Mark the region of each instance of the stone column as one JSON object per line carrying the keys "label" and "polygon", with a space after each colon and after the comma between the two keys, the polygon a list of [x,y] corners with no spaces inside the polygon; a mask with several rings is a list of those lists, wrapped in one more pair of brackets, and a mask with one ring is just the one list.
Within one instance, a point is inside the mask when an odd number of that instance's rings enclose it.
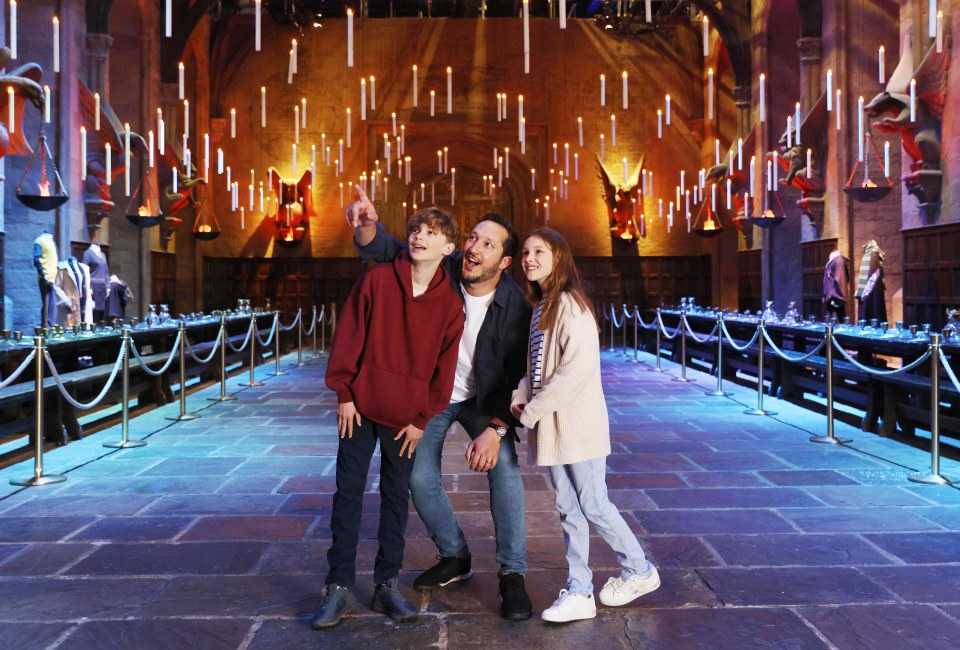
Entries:
{"label": "stone column", "polygon": [[736,107],[738,110],[738,127],[737,132],[740,137],[746,137],[751,128],[752,88],[750,85],[742,85],[733,87],[733,93]]}
{"label": "stone column", "polygon": [[818,37],[802,37],[797,42],[800,53],[800,97],[801,105],[804,115],[808,114],[820,97],[821,89],[822,68],[821,63],[822,39]]}
{"label": "stone column", "polygon": [[103,98],[109,99],[109,51],[113,43],[113,38],[106,34],[92,33],[87,35],[87,84],[92,92],[99,92]]}

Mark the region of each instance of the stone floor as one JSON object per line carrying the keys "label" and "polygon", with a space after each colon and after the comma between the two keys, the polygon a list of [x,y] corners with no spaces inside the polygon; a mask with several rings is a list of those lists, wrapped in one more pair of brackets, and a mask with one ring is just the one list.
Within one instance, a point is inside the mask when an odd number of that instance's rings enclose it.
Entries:
{"label": "stone floor", "polygon": [[[268,365],[258,370],[266,385],[250,389],[230,380],[236,402],[214,403],[217,386],[189,396],[187,408],[201,419],[170,423],[176,404],[142,415],[131,422],[131,437],[149,441],[142,449],[109,450],[101,444],[120,438],[116,427],[47,454],[46,472],[66,474],[65,483],[24,489],[8,486],[9,478],[31,476],[32,463],[0,470],[0,648],[251,648],[587,648],[956,648],[960,642],[960,489],[907,482],[909,472],[931,469],[928,453],[837,424],[837,433],[855,439],[846,446],[812,445],[807,438],[825,433],[825,418],[769,397],[764,404],[779,416],[745,416],[756,394],[738,385],[732,397],[704,397],[715,381],[695,372],[696,383],[682,383],[604,352],[604,369],[614,442],[607,469],[611,495],[661,571],[663,587],[638,602],[619,609],[601,607],[597,619],[565,625],[547,625],[538,618],[514,624],[498,618],[497,579],[485,477],[469,472],[461,458],[466,441],[462,432],[448,437],[444,479],[473,548],[475,578],[422,598],[409,588],[414,576],[434,562],[435,550],[415,513],[411,513],[403,586],[423,612],[417,623],[398,625],[360,605],[335,630],[313,633],[308,622],[322,595],[337,442],[333,417],[334,396],[324,388],[322,359],[273,378]],[[566,579],[563,538],[544,473],[525,469],[530,571],[526,580],[537,611],[549,606]],[[374,477],[367,500],[357,592],[361,602],[369,602],[378,504]],[[616,571],[616,557],[596,538],[591,561],[598,586]],[[944,460],[942,472],[960,474],[958,463]]]}

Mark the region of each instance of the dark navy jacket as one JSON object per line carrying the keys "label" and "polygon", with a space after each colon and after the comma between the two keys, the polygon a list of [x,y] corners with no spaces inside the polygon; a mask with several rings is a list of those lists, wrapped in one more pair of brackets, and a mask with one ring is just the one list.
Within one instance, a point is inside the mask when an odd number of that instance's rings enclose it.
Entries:
{"label": "dark navy jacket", "polygon": [[[477,393],[477,402],[479,411],[515,426],[521,425],[510,413],[511,394],[526,371],[531,310],[525,300],[521,289],[508,273],[503,273],[477,337],[474,358],[474,371]],[[392,260],[406,248],[406,244],[390,236],[378,221],[376,236],[367,246],[357,248],[363,261],[383,262]],[[462,298],[461,277],[462,251],[458,250],[445,258],[444,264],[451,278],[451,284]]]}

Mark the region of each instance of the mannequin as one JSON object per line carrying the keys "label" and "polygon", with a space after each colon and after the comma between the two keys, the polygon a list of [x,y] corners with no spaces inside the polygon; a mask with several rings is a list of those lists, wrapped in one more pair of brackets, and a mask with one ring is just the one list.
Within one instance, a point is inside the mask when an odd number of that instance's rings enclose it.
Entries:
{"label": "mannequin", "polygon": [[81,308],[82,278],[75,276],[69,264],[69,259],[58,263],[58,271],[55,286],[55,291],[58,297],[55,323],[68,328],[81,323]]}
{"label": "mannequin", "polygon": [[109,321],[116,318],[125,319],[125,309],[129,301],[133,299],[133,295],[128,285],[116,275],[111,275],[108,295],[106,316]]}
{"label": "mannequin", "polygon": [[58,257],[57,248],[52,235],[45,231],[35,239],[33,249],[33,262],[38,274],[37,279],[41,297],[41,316],[40,323],[43,328],[52,326],[56,311],[56,298],[54,290],[54,283],[57,277]]}
{"label": "mannequin", "polygon": [[835,250],[830,253],[825,269],[823,280],[823,295],[824,315],[825,319],[835,318],[842,321],[846,315],[846,305],[848,297],[848,260],[842,256],[839,250]]}
{"label": "mannequin", "polygon": [[92,320],[97,322],[103,320],[109,288],[110,273],[105,255],[98,242],[93,242],[83,255],[83,263],[89,267],[90,273],[91,294],[93,306],[92,315]]}
{"label": "mannequin", "polygon": [[859,270],[856,294],[858,302],[858,319],[877,319],[880,323],[887,320],[885,300],[885,293],[883,265],[885,255],[875,240],[870,240],[863,247],[863,256]]}

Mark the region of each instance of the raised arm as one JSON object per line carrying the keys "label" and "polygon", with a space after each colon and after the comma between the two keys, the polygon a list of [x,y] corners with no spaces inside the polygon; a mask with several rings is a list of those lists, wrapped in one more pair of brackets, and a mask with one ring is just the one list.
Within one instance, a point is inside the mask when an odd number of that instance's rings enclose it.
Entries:
{"label": "raised arm", "polygon": [[348,205],[345,211],[345,217],[348,224],[355,230],[354,235],[355,244],[362,261],[388,262],[397,257],[403,250],[405,245],[388,234],[380,223],[374,206],[360,185],[355,185],[357,199]]}

